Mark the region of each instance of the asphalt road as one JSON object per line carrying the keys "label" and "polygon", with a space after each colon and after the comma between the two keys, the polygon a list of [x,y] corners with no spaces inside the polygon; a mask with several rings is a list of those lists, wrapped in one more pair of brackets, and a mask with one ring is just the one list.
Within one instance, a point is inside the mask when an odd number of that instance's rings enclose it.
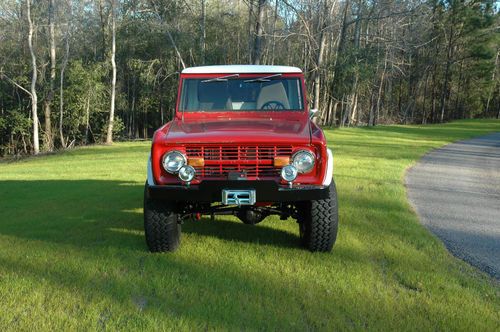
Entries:
{"label": "asphalt road", "polygon": [[406,182],[409,199],[419,216],[422,223],[442,240],[451,253],[484,271],[500,280],[500,132],[471,140],[450,144],[442,148],[434,150],[425,156],[413,167],[406,173]]}

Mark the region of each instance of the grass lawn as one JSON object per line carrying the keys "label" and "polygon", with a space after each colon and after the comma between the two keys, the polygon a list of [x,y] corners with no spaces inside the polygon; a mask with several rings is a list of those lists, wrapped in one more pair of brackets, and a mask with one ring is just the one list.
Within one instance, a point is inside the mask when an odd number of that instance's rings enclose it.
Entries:
{"label": "grass lawn", "polygon": [[464,330],[491,331],[500,329],[500,284],[451,256],[440,242],[419,224],[407,201],[403,182],[404,170],[426,152],[449,142],[500,130],[500,120],[457,121],[446,125],[412,126],[386,126],[325,131],[335,156],[335,178],[339,195],[340,221],[338,240],[332,253],[311,253],[299,248],[298,227],[294,221],[269,218],[257,226],[248,226],[230,217],[220,217],[214,221],[204,220],[184,224],[181,248],[174,254],[149,254],[143,236],[142,197],[150,142],[142,142],[80,148],[61,154],[31,158],[11,163],[0,163],[0,330],[243,330],[324,331],[343,330]]}

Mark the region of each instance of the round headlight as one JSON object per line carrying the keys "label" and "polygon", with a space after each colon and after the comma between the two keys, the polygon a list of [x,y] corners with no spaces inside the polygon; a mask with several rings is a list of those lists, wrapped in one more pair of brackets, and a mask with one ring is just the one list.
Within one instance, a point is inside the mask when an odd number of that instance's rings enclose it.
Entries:
{"label": "round headlight", "polygon": [[178,175],[181,180],[185,182],[189,182],[192,181],[195,176],[196,171],[195,170],[192,166],[188,165],[185,165],[179,170]]}
{"label": "round headlight", "polygon": [[306,173],[311,172],[313,168],[315,163],[315,157],[312,152],[305,150],[300,150],[293,155],[292,160],[292,165],[296,168],[299,173]]}
{"label": "round headlight", "polygon": [[163,158],[162,165],[163,163],[163,168],[168,172],[172,174],[176,174],[181,168],[183,166],[186,164],[186,157],[181,152],[177,151],[174,150],[166,153]]}
{"label": "round headlight", "polygon": [[286,165],[288,166],[284,166],[281,171],[281,176],[285,181],[290,182],[291,182],[297,178],[298,172],[296,168],[292,165]]}

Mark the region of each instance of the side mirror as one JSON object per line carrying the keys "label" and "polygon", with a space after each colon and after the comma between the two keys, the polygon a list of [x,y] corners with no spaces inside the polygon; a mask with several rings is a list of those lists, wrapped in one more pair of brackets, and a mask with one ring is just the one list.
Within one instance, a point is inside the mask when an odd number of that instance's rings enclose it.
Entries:
{"label": "side mirror", "polygon": [[312,119],[317,115],[319,114],[319,110],[317,109],[310,109],[309,112],[309,118]]}

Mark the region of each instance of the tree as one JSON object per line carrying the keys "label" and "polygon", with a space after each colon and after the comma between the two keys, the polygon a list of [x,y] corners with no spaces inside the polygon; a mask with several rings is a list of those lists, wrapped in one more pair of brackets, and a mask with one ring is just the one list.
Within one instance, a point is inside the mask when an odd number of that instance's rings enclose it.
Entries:
{"label": "tree", "polygon": [[37,105],[38,101],[36,89],[37,77],[37,63],[33,45],[33,36],[35,27],[31,15],[31,0],[26,0],[27,5],[28,31],[28,41],[29,49],[31,57],[32,69],[32,75],[30,92],[31,100],[32,117],[33,127],[33,152],[36,156],[40,151],[39,145],[38,116]]}
{"label": "tree", "polygon": [[70,37],[72,14],[72,4],[71,0],[67,0],[67,4],[69,12],[68,17],[67,24],[64,36],[65,51],[63,61],[60,70],[60,94],[59,107],[60,105],[59,114],[59,134],[61,147],[66,148],[67,144],[64,133],[63,129],[64,111],[64,78],[66,67],[68,63],[69,59],[70,43]]}
{"label": "tree", "polygon": [[109,120],[107,132],[106,143],[111,145],[113,141],[113,129],[115,110],[116,88],[116,78],[117,74],[116,59],[116,33],[115,4],[115,0],[111,0],[111,26],[112,33],[111,56],[112,73],[111,92],[111,103],[109,115]]}
{"label": "tree", "polygon": [[319,47],[317,53],[315,70],[314,75],[314,98],[313,107],[319,110],[320,106],[320,98],[321,88],[320,84],[321,80],[321,73],[323,69],[324,54],[328,46],[328,35],[327,30],[330,24],[330,19],[333,15],[336,4],[336,1],[330,4],[328,0],[323,0],[323,10],[320,12],[318,21],[319,21],[318,28],[319,26]]}
{"label": "tree", "polygon": [[264,30],[263,29],[263,24],[265,13],[264,7],[267,0],[258,0],[257,14],[257,18],[255,26],[255,37],[254,42],[252,60],[253,58],[253,64],[258,65],[260,64],[262,51],[262,42]]}
{"label": "tree", "polygon": [[51,119],[51,109],[54,98],[54,91],[56,75],[56,55],[55,34],[54,11],[54,0],[48,0],[48,12],[49,34],[49,46],[50,62],[50,66],[49,89],[46,97],[44,101],[44,117],[45,121],[44,131],[45,129],[44,138],[44,146],[47,151],[53,151],[54,148]]}
{"label": "tree", "polygon": [[201,0],[201,17],[200,21],[201,35],[200,41],[201,55],[201,60],[202,64],[206,64],[206,0]]}

